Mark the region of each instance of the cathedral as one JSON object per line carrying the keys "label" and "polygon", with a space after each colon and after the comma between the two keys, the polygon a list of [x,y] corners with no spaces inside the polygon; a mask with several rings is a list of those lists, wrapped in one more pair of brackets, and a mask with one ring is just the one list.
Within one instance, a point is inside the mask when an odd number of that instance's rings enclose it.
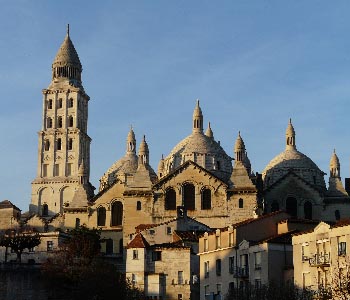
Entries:
{"label": "cathedral", "polygon": [[261,174],[253,173],[243,138],[239,132],[231,153],[227,153],[216,140],[210,125],[204,130],[204,118],[199,101],[195,105],[192,117],[188,115],[189,135],[177,144],[167,156],[161,158],[156,172],[149,164],[149,148],[145,135],[138,144],[132,127],[126,135],[124,156],[116,160],[102,176],[97,191],[89,181],[90,167],[90,149],[91,139],[88,134],[88,107],[90,99],[82,85],[82,64],[71,39],[68,28],[67,34],[53,62],[51,83],[43,92],[43,104],[42,125],[38,135],[38,162],[36,176],[32,183],[32,191],[29,212],[24,214],[28,224],[41,224],[45,231],[56,228],[67,229],[84,224],[91,228],[101,228],[103,237],[107,241],[104,252],[121,253],[140,226],[146,227],[152,224],[163,224],[184,216],[211,228],[221,228],[274,211],[283,210],[295,218],[334,221],[350,216],[350,200],[347,187],[343,186],[340,175],[340,162],[335,152],[331,155],[329,185],[327,189],[324,178],[325,174],[309,157],[297,150],[296,133],[291,121],[287,125],[285,140],[285,150],[272,159]]}

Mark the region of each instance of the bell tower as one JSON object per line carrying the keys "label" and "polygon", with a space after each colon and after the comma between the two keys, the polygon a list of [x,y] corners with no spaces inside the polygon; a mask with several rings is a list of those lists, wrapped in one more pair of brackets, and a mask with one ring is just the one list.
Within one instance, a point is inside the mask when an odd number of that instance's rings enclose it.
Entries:
{"label": "bell tower", "polygon": [[70,38],[68,25],[65,38],[52,64],[52,79],[48,88],[43,90],[43,104],[42,127],[38,134],[38,157],[37,174],[32,183],[32,190],[30,212],[45,216],[50,216],[63,212],[63,207],[69,205],[78,186],[82,184],[79,172],[80,165],[84,164],[85,180],[84,186],[89,196],[93,196],[93,187],[89,181],[90,167],[90,148],[91,138],[87,135],[88,106],[89,96],[85,93],[81,80],[82,66],[78,55]]}

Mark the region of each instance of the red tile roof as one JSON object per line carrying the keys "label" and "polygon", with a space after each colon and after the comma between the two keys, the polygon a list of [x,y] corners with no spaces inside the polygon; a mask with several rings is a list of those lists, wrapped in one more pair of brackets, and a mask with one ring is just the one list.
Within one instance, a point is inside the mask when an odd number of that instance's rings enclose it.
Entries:
{"label": "red tile roof", "polygon": [[150,247],[150,245],[140,232],[134,238],[127,246],[128,249],[133,248],[146,248]]}

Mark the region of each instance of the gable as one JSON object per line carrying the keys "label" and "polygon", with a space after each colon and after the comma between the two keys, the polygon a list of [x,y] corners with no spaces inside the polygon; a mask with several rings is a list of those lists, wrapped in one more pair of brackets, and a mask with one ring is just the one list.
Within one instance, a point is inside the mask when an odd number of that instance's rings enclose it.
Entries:
{"label": "gable", "polygon": [[186,182],[188,182],[202,186],[209,185],[216,188],[220,186],[227,188],[227,184],[210,172],[195,163],[191,161],[187,161],[171,173],[167,175],[153,185],[153,189],[156,190],[161,189],[165,190],[169,186],[173,186],[180,185]]}

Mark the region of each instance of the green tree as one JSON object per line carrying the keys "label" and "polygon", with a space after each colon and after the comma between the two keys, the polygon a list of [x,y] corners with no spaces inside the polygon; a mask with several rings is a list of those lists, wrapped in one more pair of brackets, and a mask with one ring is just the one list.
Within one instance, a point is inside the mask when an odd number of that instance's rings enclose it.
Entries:
{"label": "green tree", "polygon": [[[20,229],[8,229],[1,235],[0,240],[0,246],[6,247],[6,254],[8,248],[15,252],[17,256],[17,262],[21,263],[21,257],[24,250],[34,248],[40,244],[41,240],[39,233],[35,232],[31,229],[27,228],[22,228]],[[6,256],[5,261],[8,260]]]}

